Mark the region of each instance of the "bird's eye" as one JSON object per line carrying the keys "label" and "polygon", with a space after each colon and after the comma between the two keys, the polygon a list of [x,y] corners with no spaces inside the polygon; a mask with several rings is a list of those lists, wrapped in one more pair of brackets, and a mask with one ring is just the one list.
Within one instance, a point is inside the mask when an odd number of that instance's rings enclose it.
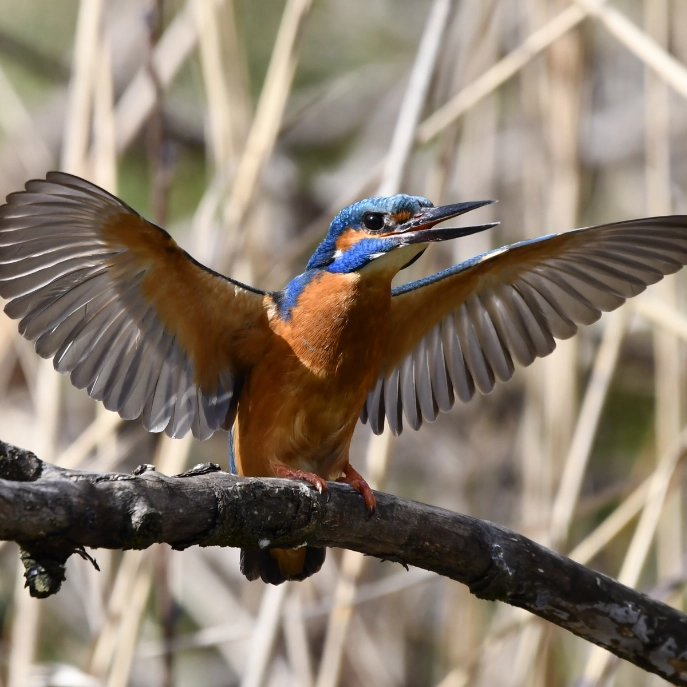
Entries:
{"label": "bird's eye", "polygon": [[368,212],[363,215],[362,222],[365,228],[371,231],[379,231],[383,228],[385,223],[383,214],[379,213],[372,212]]}

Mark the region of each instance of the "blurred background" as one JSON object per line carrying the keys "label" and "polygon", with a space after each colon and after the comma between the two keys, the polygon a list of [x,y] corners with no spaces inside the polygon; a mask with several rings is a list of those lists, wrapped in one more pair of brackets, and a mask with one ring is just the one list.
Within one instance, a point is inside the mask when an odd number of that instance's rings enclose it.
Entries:
{"label": "blurred background", "polygon": [[[278,288],[300,271],[338,209],[362,197],[399,191],[428,196],[437,204],[494,197],[501,202],[480,212],[480,221],[501,220],[493,231],[434,247],[403,276],[408,281],[504,243],[606,221],[687,211],[687,3],[679,0],[388,0],[65,0],[0,0],[0,196],[21,189],[25,181],[56,168],[90,178],[166,228],[199,260],[260,288]],[[655,685],[661,681],[546,623],[505,605],[476,600],[459,583],[344,551],[332,550],[322,571],[308,581],[275,588],[241,578],[234,549],[190,549],[180,553],[158,546],[143,552],[93,551],[102,572],[73,556],[60,594],[35,602],[24,588],[15,544],[0,548],[0,684],[12,687],[234,686],[441,686]],[[359,426],[351,461],[377,488],[503,524],[680,608],[685,600],[685,341],[685,275],[666,280],[572,339],[495,391],[396,439]],[[227,437],[220,433],[205,443],[148,436],[138,422],[124,423],[68,384],[16,334],[16,324],[3,316],[0,320],[0,437],[66,467],[122,472],[151,461],[167,475],[208,460],[227,466]]]}

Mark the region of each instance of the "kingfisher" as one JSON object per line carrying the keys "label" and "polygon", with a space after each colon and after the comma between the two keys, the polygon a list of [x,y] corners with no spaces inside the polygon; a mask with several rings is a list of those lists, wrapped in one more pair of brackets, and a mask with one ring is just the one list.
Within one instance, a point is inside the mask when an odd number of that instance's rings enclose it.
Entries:
{"label": "kingfisher", "polygon": [[[147,221],[120,199],[80,177],[53,171],[12,194],[0,209],[0,296],[8,301],[4,308],[41,357],[53,359],[55,369],[126,420],[140,418],[148,431],[206,439],[219,429],[230,432],[230,467],[238,475],[302,479],[322,492],[330,481],[346,482],[361,494],[369,513],[374,513],[375,496],[349,461],[350,440],[359,419],[379,435],[387,424],[395,435],[406,426],[414,430],[452,408],[457,398],[464,402],[512,377],[516,365],[525,366],[555,350],[555,340],[572,337],[580,324],[587,325],[687,263],[687,216],[667,216],[618,222],[553,234],[493,250],[425,278],[394,287],[391,279],[421,256],[430,243],[455,239],[494,227],[493,223],[457,229],[440,224],[493,201],[466,202],[436,207],[426,198],[404,194],[364,199],[340,211],[302,272],[279,291],[260,290],[220,274],[198,263],[163,229]],[[326,550],[308,546],[297,549],[242,550],[241,569],[246,578],[271,583],[305,579],[321,568]]]}

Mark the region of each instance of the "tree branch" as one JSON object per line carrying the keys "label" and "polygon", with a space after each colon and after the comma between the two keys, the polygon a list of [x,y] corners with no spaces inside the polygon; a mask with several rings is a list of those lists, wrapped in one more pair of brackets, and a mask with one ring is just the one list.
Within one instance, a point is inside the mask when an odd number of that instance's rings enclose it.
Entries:
{"label": "tree branch", "polygon": [[142,466],[131,474],[101,474],[62,469],[43,462],[29,452],[0,442],[0,538],[20,543],[30,593],[41,598],[56,592],[64,578],[64,563],[73,552],[85,555],[84,548],[141,549],[162,541],[179,550],[192,546],[278,547],[286,548],[305,545],[340,547],[385,559],[430,570],[465,584],[480,598],[503,601],[527,610],[675,684],[687,686],[687,617],[669,606],[641,594],[496,524],[377,492],[377,513],[369,519],[362,499],[349,486],[331,483],[327,494],[320,494],[306,484],[289,480],[241,478],[222,472],[213,464],[203,464],[180,476],[168,477],[154,471],[151,466]]}

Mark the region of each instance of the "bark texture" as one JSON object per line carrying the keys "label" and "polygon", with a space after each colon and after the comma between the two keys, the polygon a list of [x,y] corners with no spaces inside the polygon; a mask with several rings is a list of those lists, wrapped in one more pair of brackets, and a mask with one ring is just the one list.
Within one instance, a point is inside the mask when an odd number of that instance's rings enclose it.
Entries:
{"label": "bark texture", "polygon": [[378,511],[370,518],[361,496],[346,485],[331,483],[327,494],[320,494],[307,484],[287,480],[241,478],[222,472],[216,464],[202,464],[177,477],[164,476],[145,464],[130,474],[102,474],[62,469],[41,461],[34,454],[0,442],[0,538],[20,543],[30,594],[41,598],[57,592],[64,577],[64,563],[72,553],[88,556],[83,548],[142,549],[162,541],[179,550],[195,545],[253,548],[311,546],[339,547],[433,571],[467,585],[479,598],[502,601],[527,610],[675,684],[687,686],[687,616],[670,607],[493,523],[377,492]]}

